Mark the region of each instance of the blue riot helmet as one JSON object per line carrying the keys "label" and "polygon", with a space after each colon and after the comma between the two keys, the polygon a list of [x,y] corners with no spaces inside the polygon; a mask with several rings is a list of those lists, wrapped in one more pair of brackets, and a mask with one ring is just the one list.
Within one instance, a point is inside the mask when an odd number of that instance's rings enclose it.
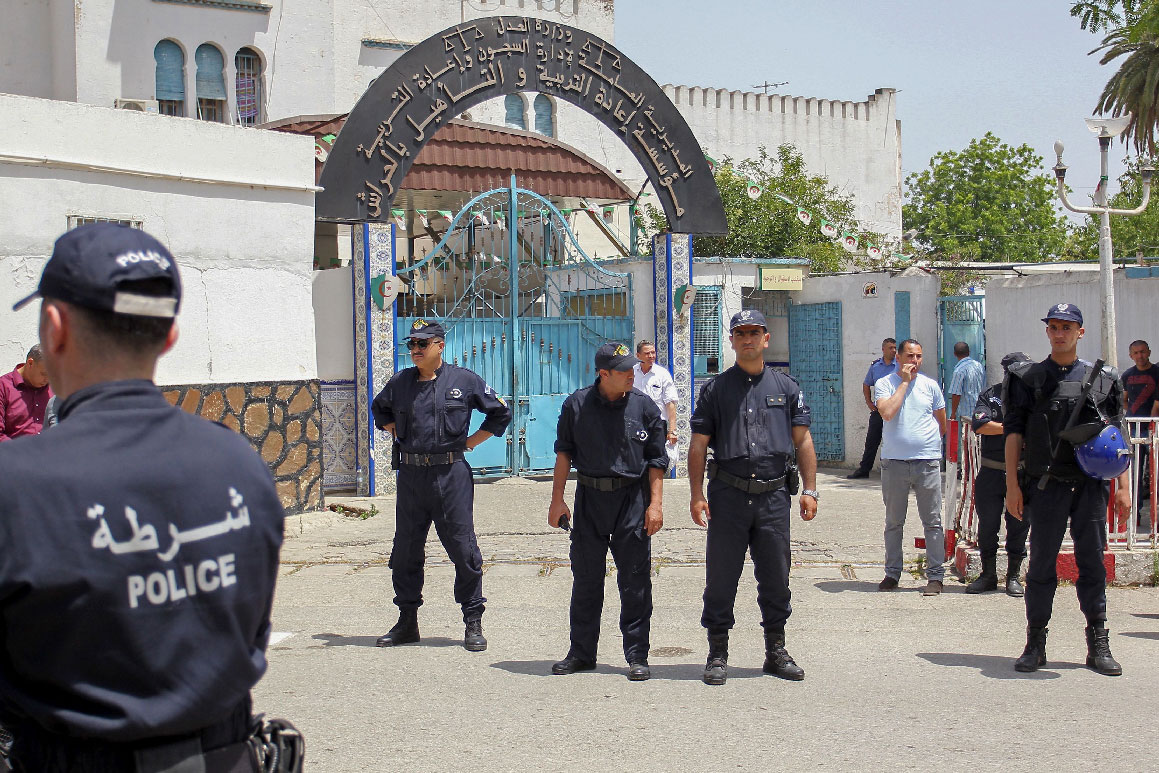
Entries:
{"label": "blue riot helmet", "polygon": [[1131,452],[1128,444],[1118,427],[1106,426],[1089,440],[1075,447],[1075,453],[1078,464],[1085,474],[1093,478],[1104,480],[1114,479],[1127,470],[1130,466]]}

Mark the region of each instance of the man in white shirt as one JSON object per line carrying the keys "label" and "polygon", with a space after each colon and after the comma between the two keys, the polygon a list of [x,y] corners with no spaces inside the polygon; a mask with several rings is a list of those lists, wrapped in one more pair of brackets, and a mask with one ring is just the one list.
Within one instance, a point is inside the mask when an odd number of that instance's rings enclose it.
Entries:
{"label": "man in white shirt", "polygon": [[677,440],[676,427],[676,408],[678,397],[672,376],[665,368],[656,363],[657,357],[656,349],[653,343],[643,339],[637,344],[636,355],[639,361],[634,367],[634,387],[652,399],[667,422],[667,442],[669,457],[674,465],[675,461],[674,455]]}
{"label": "man in white shirt", "polygon": [[881,591],[896,589],[903,567],[902,541],[910,489],[914,491],[924,528],[927,559],[927,582],[923,595],[937,596],[943,589],[945,551],[941,512],[941,475],[942,439],[947,426],[944,396],[936,381],[918,372],[922,359],[922,346],[917,340],[907,339],[899,345],[898,358],[901,367],[897,371],[878,380],[875,385],[875,403],[884,423],[881,460],[883,498],[886,508],[885,547],[885,577],[878,586]]}

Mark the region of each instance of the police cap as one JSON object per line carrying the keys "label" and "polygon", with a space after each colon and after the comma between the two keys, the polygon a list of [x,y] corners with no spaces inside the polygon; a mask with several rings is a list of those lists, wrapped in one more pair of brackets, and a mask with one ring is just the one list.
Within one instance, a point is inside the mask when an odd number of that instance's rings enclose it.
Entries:
{"label": "police cap", "polygon": [[413,339],[427,339],[436,338],[445,339],[445,331],[441,323],[429,321],[421,318],[416,320],[412,324],[408,338]]}
{"label": "police cap", "polygon": [[1001,365],[1004,370],[1008,370],[1011,365],[1017,362],[1027,362],[1032,359],[1026,354],[1020,351],[1008,353],[1001,359]]}
{"label": "police cap", "polygon": [[[18,310],[37,297],[57,299],[80,307],[126,315],[165,318],[176,317],[182,294],[181,282],[175,261],[169,250],[156,239],[140,229],[113,223],[96,223],[78,227],[62,235],[55,243],[52,255],[45,267],[36,291],[15,304],[13,310]],[[145,292],[136,284],[145,281],[156,287]]]}
{"label": "police cap", "polygon": [[625,344],[613,341],[606,343],[597,350],[595,357],[595,367],[599,370],[629,371],[639,361]]}
{"label": "police cap", "polygon": [[729,328],[730,333],[736,328],[742,326],[759,326],[767,330],[767,324],[762,312],[756,310],[746,309],[734,315],[731,319]]}
{"label": "police cap", "polygon": [[1070,321],[1076,322],[1081,327],[1083,324],[1083,316],[1079,308],[1075,304],[1060,303],[1051,307],[1047,314],[1042,320],[1045,324],[1051,320]]}

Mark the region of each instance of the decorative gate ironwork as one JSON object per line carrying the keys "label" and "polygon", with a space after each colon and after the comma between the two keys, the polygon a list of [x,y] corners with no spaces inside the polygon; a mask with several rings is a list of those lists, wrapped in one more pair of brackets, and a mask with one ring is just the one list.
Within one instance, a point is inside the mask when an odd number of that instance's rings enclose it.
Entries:
{"label": "decorative gate ironwork", "polygon": [[[618,340],[630,344],[634,338],[631,276],[601,267],[583,251],[560,211],[546,198],[517,186],[513,176],[509,188],[489,191],[473,198],[453,219],[435,249],[412,264],[398,267],[397,274],[408,287],[397,299],[396,371],[411,364],[403,339],[415,319],[438,319],[447,331],[444,360],[474,370],[511,405],[514,414],[506,445],[491,440],[467,455],[477,475],[537,474],[553,469],[556,424],[563,401],[574,390],[595,380],[594,351],[607,340]],[[475,412],[470,431],[477,429],[484,417]]]}
{"label": "decorative gate ironwork", "polygon": [[977,296],[947,296],[938,299],[939,325],[939,374],[943,389],[948,390],[957,361],[953,354],[954,343],[964,340],[970,347],[970,356],[986,366],[984,318],[984,298]]}

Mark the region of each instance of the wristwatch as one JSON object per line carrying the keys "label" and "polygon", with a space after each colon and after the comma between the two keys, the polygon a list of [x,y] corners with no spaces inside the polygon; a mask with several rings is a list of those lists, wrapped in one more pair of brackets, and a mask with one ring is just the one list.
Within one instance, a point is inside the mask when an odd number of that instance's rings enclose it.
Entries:
{"label": "wristwatch", "polygon": [[802,496],[803,495],[809,495],[819,502],[819,491],[809,489],[805,489],[800,492]]}

